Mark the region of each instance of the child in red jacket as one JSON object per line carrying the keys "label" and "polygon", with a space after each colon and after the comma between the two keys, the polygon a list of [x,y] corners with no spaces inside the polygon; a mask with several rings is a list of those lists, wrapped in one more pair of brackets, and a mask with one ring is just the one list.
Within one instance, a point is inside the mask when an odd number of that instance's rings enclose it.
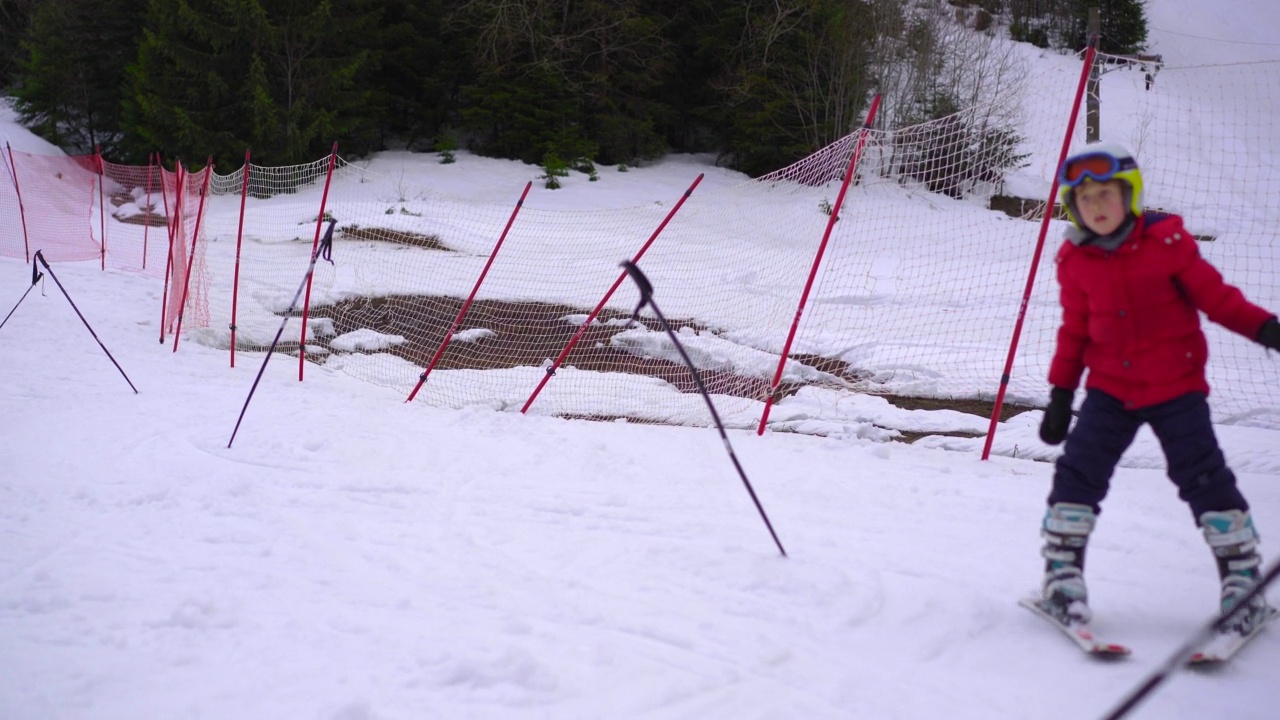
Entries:
{"label": "child in red jacket", "polygon": [[[1193,514],[1215,556],[1221,580],[1221,603],[1224,614],[1255,586],[1261,561],[1249,508],[1220,449],[1211,424],[1205,368],[1208,352],[1198,313],[1269,348],[1280,349],[1280,325],[1273,314],[1247,301],[1238,289],[1225,283],[1218,271],[1200,256],[1195,241],[1178,216],[1142,211],[1142,178],[1133,155],[1120,145],[1098,142],[1067,159],[1060,172],[1062,202],[1073,225],[1056,258],[1063,317],[1049,374],[1052,396],[1040,428],[1041,439],[1054,446],[1066,440],[1063,456],[1058,459],[1042,531],[1046,568],[1041,606],[1064,622],[1087,622],[1090,617],[1083,574],[1085,548],[1116,465],[1142,424],[1149,422],[1165,453],[1168,475]],[[1235,619],[1232,630],[1246,635],[1266,619],[1269,610],[1261,594]],[[1087,367],[1086,394],[1075,425],[1068,434],[1074,393]]]}

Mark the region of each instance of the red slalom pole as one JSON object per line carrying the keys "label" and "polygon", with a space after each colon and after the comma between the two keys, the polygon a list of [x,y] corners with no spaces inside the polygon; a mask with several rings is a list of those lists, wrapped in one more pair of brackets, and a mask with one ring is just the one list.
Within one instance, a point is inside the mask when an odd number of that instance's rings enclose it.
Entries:
{"label": "red slalom pole", "polygon": [[240,274],[242,242],[247,193],[251,168],[250,161],[250,150],[246,149],[243,171],[242,193],[239,218],[234,266],[233,292],[230,325],[230,367],[235,368],[235,362],[239,274]]}
{"label": "red slalom pole", "polygon": [[174,343],[173,352],[177,351],[186,304],[188,299],[190,282],[196,255],[199,234],[205,199],[208,194],[208,189],[214,167],[212,157],[208,156],[204,172],[205,176],[202,185],[198,206],[196,222],[194,228],[186,271],[181,303],[178,309],[178,320],[174,335]]}
{"label": "red slalom pole", "polygon": [[445,351],[449,344],[453,335],[465,316],[520,210],[532,184],[531,180],[526,185],[501,234],[487,262],[479,276],[471,292],[444,337],[442,342],[405,402],[411,402],[427,379],[429,374]]}
{"label": "red slalom pole", "polygon": [[182,166],[179,158],[175,164],[174,180],[175,198],[173,209],[169,208],[167,191],[162,163],[159,152],[157,155],[157,163],[160,167],[162,200],[165,208],[168,239],[168,249],[162,299],[159,343],[163,344],[165,340],[166,322],[168,311],[170,281],[174,264],[174,243],[178,222],[180,222],[180,207],[179,200],[182,184]]}
{"label": "red slalom pole", "polygon": [[142,270],[146,271],[148,250],[149,228],[151,223],[152,209],[152,195],[153,169],[154,153],[149,153],[148,160],[147,191],[147,206],[144,218],[144,237],[142,259]]}
{"label": "red slalom pole", "polygon": [[24,244],[24,253],[26,257],[26,262],[32,262],[31,253],[29,247],[29,240],[27,226],[25,220],[25,211],[22,198],[19,181],[16,173],[16,166],[11,145],[6,141],[6,147],[8,154],[10,171],[15,190],[19,208]]}
{"label": "red slalom pole", "polygon": [[984,461],[989,459],[1001,409],[1010,379],[1019,339],[1025,319],[1033,286],[1056,201],[1058,190],[1058,171],[1068,154],[1085,88],[1096,51],[1097,36],[1093,36],[1089,40],[1071,113],[1057,164],[1054,169],[1050,193],[1042,219],[1040,229],[1009,349],[992,413],[981,457]]}
{"label": "red slalom pole", "polygon": [[98,175],[100,222],[100,230],[101,240],[100,247],[101,269],[105,271],[105,257],[107,250],[107,240],[105,226],[105,194],[104,190],[105,180],[105,169],[103,160],[99,146],[95,146],[95,163]]}
{"label": "red slalom pole", "polygon": [[[334,141],[329,160],[329,165],[317,220],[312,254],[314,263],[314,258],[319,246],[325,211],[332,176],[336,160],[336,154],[338,143]],[[305,361],[305,341],[308,321],[310,298],[314,272],[309,272],[306,279],[306,287],[304,304],[301,319],[301,329],[299,345],[299,382],[303,381]]]}
{"label": "red slalom pole", "polygon": [[825,230],[813,262],[787,337],[784,344],[757,431],[757,435],[763,435],[790,350],[796,334],[810,293],[845,196],[856,170],[867,136],[874,121],[881,97],[878,93],[873,99],[860,132],[859,138],[852,154]]}
{"label": "red slalom pole", "polygon": [[[615,281],[598,304],[592,311],[550,367],[522,408],[520,412],[525,413],[564,360],[623,281],[629,276],[625,269]],[[705,176],[700,173],[665,217],[630,262],[635,265],[682,206]]]}

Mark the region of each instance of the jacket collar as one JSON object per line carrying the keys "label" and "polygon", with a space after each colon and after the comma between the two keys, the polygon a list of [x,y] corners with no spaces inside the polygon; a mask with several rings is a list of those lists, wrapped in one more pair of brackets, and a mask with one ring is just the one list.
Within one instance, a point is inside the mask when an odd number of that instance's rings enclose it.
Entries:
{"label": "jacket collar", "polygon": [[1117,250],[1127,241],[1140,237],[1144,224],[1144,216],[1134,217],[1131,213],[1119,228],[1111,234],[1103,236],[1073,224],[1067,230],[1065,236],[1067,240],[1075,246],[1083,248],[1088,247],[1108,252]]}

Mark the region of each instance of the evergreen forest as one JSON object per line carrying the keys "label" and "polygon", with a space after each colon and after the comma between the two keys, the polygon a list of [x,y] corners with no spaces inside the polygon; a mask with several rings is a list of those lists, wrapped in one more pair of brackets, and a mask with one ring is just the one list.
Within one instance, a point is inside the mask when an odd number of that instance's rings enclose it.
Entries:
{"label": "evergreen forest", "polygon": [[[212,158],[219,167],[238,168],[247,149],[258,165],[286,165],[316,160],[337,142],[344,158],[395,147],[428,152],[465,148],[478,154],[544,164],[555,162],[638,163],[671,152],[713,152],[722,165],[756,176],[796,161],[859,127],[873,93],[885,95],[885,109],[876,126],[892,128],[943,117],[976,101],[997,101],[1013,89],[1020,69],[1000,37],[1069,53],[1085,46],[1088,6],[1102,8],[1101,51],[1139,53],[1147,36],[1141,0],[0,0],[0,94],[12,96],[23,123],[70,154],[100,151],[113,162],[142,163],[154,151],[166,158]],[[1016,139],[1016,127],[1000,127],[1001,138]]]}

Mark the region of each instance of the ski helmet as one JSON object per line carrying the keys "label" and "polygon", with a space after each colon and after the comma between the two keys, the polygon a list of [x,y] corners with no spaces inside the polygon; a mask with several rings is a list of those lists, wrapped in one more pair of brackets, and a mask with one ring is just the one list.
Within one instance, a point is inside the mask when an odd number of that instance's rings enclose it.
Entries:
{"label": "ski helmet", "polygon": [[1082,227],[1074,198],[1074,190],[1087,179],[1104,182],[1114,179],[1120,180],[1127,186],[1126,199],[1129,212],[1135,217],[1142,214],[1143,179],[1137,162],[1132,152],[1119,143],[1107,142],[1090,143],[1066,159],[1059,171],[1060,199],[1071,222],[1078,227]]}

